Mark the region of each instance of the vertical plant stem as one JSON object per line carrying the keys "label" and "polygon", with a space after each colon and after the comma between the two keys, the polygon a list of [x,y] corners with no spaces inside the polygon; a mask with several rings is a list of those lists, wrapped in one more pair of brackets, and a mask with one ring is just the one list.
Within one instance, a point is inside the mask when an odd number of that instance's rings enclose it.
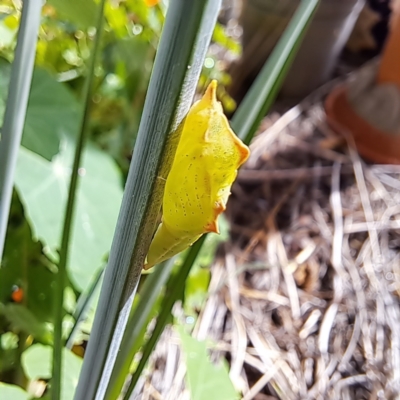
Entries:
{"label": "vertical plant stem", "polygon": [[100,42],[103,25],[103,19],[105,0],[101,0],[98,6],[98,13],[96,23],[96,34],[89,64],[88,73],[83,90],[82,95],[84,103],[83,115],[81,120],[79,133],[75,151],[70,183],[63,227],[58,270],[56,281],[54,307],[55,312],[54,317],[54,339],[51,390],[51,400],[60,400],[61,388],[62,362],[62,353],[63,347],[62,330],[64,293],[66,278],[66,268],[68,260],[69,246],[71,235],[71,229],[74,215],[77,187],[78,189],[78,170],[81,162],[82,154],[87,135],[87,131],[91,106],[91,97],[93,86],[95,66],[100,47]]}
{"label": "vertical plant stem", "polygon": [[34,65],[38,32],[40,24],[42,0],[30,0],[23,2],[22,12],[20,25],[18,33],[15,55],[13,62],[3,125],[0,140],[0,263],[2,259],[13,188],[15,170],[25,119],[32,76]]}
{"label": "vertical plant stem", "polygon": [[220,6],[222,0],[174,0],[170,2],[150,81],[143,112],[112,245],[93,326],[74,400],[103,400],[120,346],[145,259],[155,227],[161,204],[165,182],[174,156],[181,132],[182,123],[190,107]]}

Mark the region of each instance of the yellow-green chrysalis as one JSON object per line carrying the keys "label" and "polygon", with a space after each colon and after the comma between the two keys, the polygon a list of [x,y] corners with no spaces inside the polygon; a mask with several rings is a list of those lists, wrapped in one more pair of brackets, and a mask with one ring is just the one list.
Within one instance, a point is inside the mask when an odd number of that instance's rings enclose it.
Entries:
{"label": "yellow-green chrysalis", "polygon": [[163,200],[163,211],[162,220],[151,243],[144,268],[148,269],[157,264],[172,257],[190,246],[201,237],[204,233],[211,232],[219,233],[218,226],[218,216],[225,210],[231,186],[237,176],[237,170],[247,159],[249,155],[249,150],[235,134],[230,127],[221,105],[216,98],[217,81],[212,81],[201,99],[192,106],[185,120],[181,136],[170,172],[167,178]]}

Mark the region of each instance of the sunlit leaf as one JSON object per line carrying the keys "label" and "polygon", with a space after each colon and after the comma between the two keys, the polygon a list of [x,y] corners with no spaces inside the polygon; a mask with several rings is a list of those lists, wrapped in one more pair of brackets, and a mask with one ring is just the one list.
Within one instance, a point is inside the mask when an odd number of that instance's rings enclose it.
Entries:
{"label": "sunlit leaf", "polygon": [[[32,82],[27,111],[23,134],[22,145],[49,160],[59,152],[60,140],[65,137],[75,137],[78,128],[79,116],[79,107],[78,102],[64,84],[58,82],[46,71],[37,67],[33,72]],[[2,123],[3,115],[8,92],[8,87],[10,76],[10,64],[3,59],[0,59],[0,124]]]}
{"label": "sunlit leaf", "polygon": [[77,133],[79,118],[78,103],[74,97],[63,84],[58,82],[45,70],[35,69],[32,80],[32,85],[29,100],[26,119],[22,141],[22,145],[49,160],[59,152],[60,140],[64,137],[74,137]]}
{"label": "sunlit leaf", "polygon": [[185,286],[185,300],[184,304],[186,313],[192,314],[195,310],[200,308],[203,302],[206,298],[211,274],[209,268],[198,268],[192,269]]}
{"label": "sunlit leaf", "polygon": [[[30,380],[45,379],[51,378],[52,352],[52,347],[36,344],[28,348],[22,355],[22,366],[26,375]],[[61,400],[72,400],[79,376],[82,364],[82,359],[77,356],[67,349],[64,349],[63,354],[63,362],[61,386]]]}
{"label": "sunlit leaf", "polygon": [[208,400],[216,398],[216,394],[218,394],[218,400],[232,400],[239,399],[239,395],[235,390],[230,380],[226,366],[222,363],[215,365],[208,358],[206,344],[195,339],[184,332],[183,329],[179,329],[183,352],[184,352],[187,370],[187,381],[191,396],[191,400]]}
{"label": "sunlit leaf", "polygon": [[28,393],[18,386],[9,384],[7,384],[0,382],[0,398],[5,400],[9,399],[16,400],[27,400],[31,397]]}
{"label": "sunlit leaf", "polygon": [[6,48],[10,46],[11,46],[15,39],[17,31],[17,27],[11,26],[7,22],[7,18],[2,18],[0,21],[0,48]]}
{"label": "sunlit leaf", "polygon": [[[113,160],[105,153],[92,145],[88,145],[84,153],[82,166],[79,171],[81,176],[81,181],[79,187],[69,262],[69,273],[72,281],[79,290],[83,290],[90,281],[93,275],[101,265],[106,254],[109,250],[111,243],[122,195],[121,180],[120,174]],[[71,143],[63,140],[61,153],[54,157],[51,162],[24,148],[20,151],[16,174],[16,185],[25,208],[26,215],[30,222],[34,236],[42,241],[47,247],[49,252],[54,254],[60,243],[63,218],[67,196],[67,187],[69,179],[72,151]]]}

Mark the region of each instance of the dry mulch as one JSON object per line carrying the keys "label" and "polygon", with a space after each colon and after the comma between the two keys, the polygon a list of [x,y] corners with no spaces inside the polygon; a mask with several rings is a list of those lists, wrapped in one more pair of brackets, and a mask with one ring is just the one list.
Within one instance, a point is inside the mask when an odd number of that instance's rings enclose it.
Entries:
{"label": "dry mulch", "polygon": [[[210,339],[218,344],[212,351],[213,361],[223,356],[229,361],[231,378],[246,400],[295,399],[396,399],[400,392],[400,251],[400,166],[368,164],[360,158],[351,145],[333,133],[326,122],[322,101],[329,85],[278,118],[275,114],[265,120],[263,130],[253,142],[251,158],[240,172],[229,206],[228,215],[232,225],[231,240],[225,247],[225,255],[217,259],[211,268],[212,274],[208,297],[196,323],[194,334],[199,340]],[[183,385],[185,369],[180,353],[178,336],[171,330],[165,332],[153,355],[148,373],[142,383],[140,399],[190,399]]]}

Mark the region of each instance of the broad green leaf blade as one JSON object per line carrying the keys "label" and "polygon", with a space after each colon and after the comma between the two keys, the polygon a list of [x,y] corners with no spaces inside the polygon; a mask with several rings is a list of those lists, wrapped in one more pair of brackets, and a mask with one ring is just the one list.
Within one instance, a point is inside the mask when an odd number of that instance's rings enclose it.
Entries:
{"label": "broad green leaf blade", "polygon": [[272,104],[276,97],[298,50],[307,28],[319,4],[319,0],[308,0],[301,2],[297,10],[275,48],[240,105],[232,119],[232,128],[241,139],[247,144],[249,144],[257,130],[261,121]]}
{"label": "broad green leaf blade", "polygon": [[15,385],[7,384],[0,382],[0,399],[4,399],[5,400],[9,399],[16,400],[29,400],[31,397],[28,393],[18,386]]}
{"label": "broad green leaf blade", "polygon": [[230,379],[226,365],[222,363],[215,365],[209,359],[205,342],[200,342],[190,336],[181,329],[179,329],[179,333],[181,340],[182,348],[184,353],[187,370],[187,381],[191,396],[191,400],[209,400],[218,397],[218,400],[233,400],[241,398],[237,392],[236,392]]}
{"label": "broad green leaf blade", "polygon": [[220,0],[198,0],[190,2],[183,0],[176,0],[170,3],[149,86],[120,213],[107,267],[91,336],[87,350],[75,400],[88,400],[104,397],[122,338],[145,259],[156,224],[161,205],[163,189],[176,149],[179,138],[181,124],[189,109],[216,21],[221,2]]}
{"label": "broad green leaf blade", "polygon": [[[33,73],[31,89],[29,96],[27,111],[22,139],[22,145],[34,152],[49,160],[59,152],[60,140],[65,137],[73,138],[76,137],[78,126],[79,114],[78,110],[79,106],[77,101],[73,95],[64,84],[57,82],[55,78],[47,71],[36,67]],[[0,58],[0,123],[2,120],[2,116],[7,96],[7,89],[10,77],[10,64],[4,60]]]}
{"label": "broad green leaf blade", "polygon": [[[69,271],[70,277],[75,286],[81,291],[88,285],[95,272],[102,264],[104,258],[110,247],[122,194],[120,173],[112,159],[105,153],[91,144],[84,152],[82,167],[80,168],[81,182],[74,221],[69,263]],[[60,246],[61,232],[68,188],[72,153],[71,142],[64,140],[62,144],[62,150],[51,162],[26,149],[21,148],[16,173],[16,185],[25,208],[26,215],[30,222],[34,236],[42,241],[49,251],[54,254]]]}
{"label": "broad green leaf blade", "polygon": [[60,141],[63,137],[75,138],[77,132],[79,119],[78,102],[64,84],[58,82],[46,71],[38,68],[34,71],[28,105],[26,120],[22,140],[22,145],[50,161],[59,151]]}
{"label": "broad green leaf blade", "polygon": [[95,25],[96,9],[96,3],[92,0],[67,0],[69,1],[61,0],[48,0],[47,3],[55,7],[61,18],[65,18],[66,20],[75,24],[78,28],[84,29]]}
{"label": "broad green leaf blade", "polygon": [[[28,379],[32,380],[43,379],[47,379],[51,378],[52,357],[52,349],[50,346],[46,346],[39,344],[34,344],[22,353],[22,366]],[[77,356],[69,350],[64,349],[63,354],[63,363],[61,383],[61,400],[72,400],[78,380],[82,364],[82,359]]]}

